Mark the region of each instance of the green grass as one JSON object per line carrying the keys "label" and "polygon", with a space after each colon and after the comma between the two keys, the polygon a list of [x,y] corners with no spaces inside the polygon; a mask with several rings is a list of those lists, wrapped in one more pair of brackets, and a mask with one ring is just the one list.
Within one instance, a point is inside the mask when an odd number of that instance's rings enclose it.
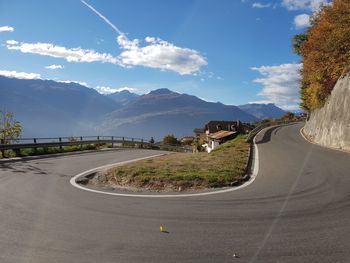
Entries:
{"label": "green grass", "polygon": [[[98,148],[96,145],[92,144],[88,144],[86,145],[82,145],[82,147],[77,145],[75,146],[65,146],[61,149],[58,147],[38,147],[35,152],[34,148],[29,148],[21,149],[16,153],[15,151],[11,150],[6,150],[5,153],[5,157],[9,158],[10,157],[14,157],[18,156],[22,157],[29,156],[43,155],[45,154],[64,153],[78,151],[90,150],[94,150]],[[2,154],[0,152],[0,158],[3,158]]]}
{"label": "green grass", "polygon": [[178,153],[136,162],[131,164],[111,169],[107,173],[108,182],[113,185],[124,186],[141,187],[153,190],[178,190],[179,186],[183,189],[190,188],[202,189],[203,188],[227,186],[232,182],[241,178],[245,173],[248,158],[249,148],[249,143],[245,142],[247,136],[239,136],[233,140],[221,145],[209,154],[205,152],[197,153]]}

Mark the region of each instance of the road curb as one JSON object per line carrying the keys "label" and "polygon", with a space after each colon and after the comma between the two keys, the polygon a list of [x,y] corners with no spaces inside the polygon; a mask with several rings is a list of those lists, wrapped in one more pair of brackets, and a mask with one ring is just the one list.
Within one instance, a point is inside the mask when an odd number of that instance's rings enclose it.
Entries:
{"label": "road curb", "polygon": [[304,139],[305,140],[310,143],[324,148],[327,149],[339,151],[341,152],[350,154],[350,151],[349,151],[342,149],[333,147],[320,144],[313,141],[309,138],[307,136],[304,132],[304,128],[303,126],[300,130],[300,133],[301,135]]}
{"label": "road curb", "polygon": [[244,188],[248,186],[254,182],[258,174],[259,168],[259,157],[258,148],[256,142],[256,138],[262,131],[272,127],[266,127],[260,131],[254,136],[253,141],[253,151],[250,151],[249,159],[251,159],[251,167],[247,169],[251,173],[244,176],[247,178],[244,183],[237,186],[231,187],[229,189],[215,190],[207,192],[196,193],[188,194],[142,194],[120,193],[108,192],[99,190],[91,189],[83,186],[77,183],[76,181],[79,177],[91,175],[92,173],[114,167],[126,164],[137,161],[156,157],[164,155],[164,154],[155,155],[116,163],[102,166],[91,169],[78,174],[74,176],[70,179],[70,183],[72,186],[89,192],[122,197],[128,197],[151,198],[170,198],[191,197],[206,196],[210,195],[226,193],[238,190]]}

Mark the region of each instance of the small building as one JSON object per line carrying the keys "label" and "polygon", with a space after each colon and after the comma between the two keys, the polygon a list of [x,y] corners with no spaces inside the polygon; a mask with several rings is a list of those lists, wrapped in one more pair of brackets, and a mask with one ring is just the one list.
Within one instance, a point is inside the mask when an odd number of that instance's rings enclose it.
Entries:
{"label": "small building", "polygon": [[190,136],[185,136],[180,139],[181,144],[190,145],[194,142],[195,138],[196,137]]}
{"label": "small building", "polygon": [[204,130],[207,135],[213,133],[223,130],[226,131],[240,131],[241,125],[242,123],[238,120],[236,121],[211,121],[206,124]]}
{"label": "small building", "polygon": [[217,121],[213,120],[208,122],[203,129],[194,129],[195,134],[197,140],[201,139],[206,142],[203,146],[209,153],[219,145],[234,138],[239,134],[246,134],[250,132],[255,126],[245,123],[243,123],[239,120],[235,121]]}
{"label": "small building", "polygon": [[194,131],[195,135],[195,139],[199,141],[203,140],[203,142],[206,138],[206,134],[204,129],[202,128],[195,128]]}
{"label": "small building", "polygon": [[216,147],[225,142],[234,139],[238,134],[238,132],[236,131],[226,131],[222,130],[217,132],[209,134],[207,137],[208,138],[206,148],[208,153],[209,153],[216,148]]}

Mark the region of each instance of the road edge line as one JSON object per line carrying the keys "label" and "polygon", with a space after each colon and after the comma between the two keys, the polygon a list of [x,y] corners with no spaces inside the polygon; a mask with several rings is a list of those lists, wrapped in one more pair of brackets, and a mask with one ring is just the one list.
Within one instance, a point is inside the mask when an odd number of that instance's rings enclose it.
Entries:
{"label": "road edge line", "polygon": [[85,171],[74,176],[70,180],[70,184],[75,187],[90,192],[108,195],[115,196],[128,197],[151,198],[174,198],[187,197],[206,196],[211,195],[232,192],[244,188],[248,186],[254,182],[258,174],[259,170],[259,155],[258,148],[256,142],[256,138],[260,133],[266,129],[272,127],[266,127],[260,131],[254,136],[253,141],[254,149],[252,159],[252,167],[251,171],[250,179],[241,185],[227,189],[220,190],[207,192],[188,194],[134,194],[118,193],[108,192],[87,188],[77,183],[76,184],[76,179],[82,176],[90,174],[94,172],[117,166],[118,166],[138,161],[156,157],[164,155],[165,154],[161,154],[149,156],[121,162],[106,165],[98,167]]}

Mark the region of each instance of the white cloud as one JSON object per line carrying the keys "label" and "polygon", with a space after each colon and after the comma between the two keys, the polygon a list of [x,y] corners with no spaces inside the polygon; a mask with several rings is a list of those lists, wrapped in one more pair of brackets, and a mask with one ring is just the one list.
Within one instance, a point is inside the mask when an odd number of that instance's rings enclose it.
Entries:
{"label": "white cloud", "polygon": [[[41,75],[37,73],[33,73],[21,72],[5,70],[0,70],[0,76],[8,77],[9,78],[28,79],[34,79],[49,80],[51,79],[46,79],[41,77]],[[86,87],[90,87],[89,86],[86,82],[81,81],[69,80],[59,80],[55,79],[54,81],[62,83],[74,83],[79,84]]]}
{"label": "white cloud", "polygon": [[89,84],[88,86],[87,82],[82,81],[70,80],[55,80],[56,82],[65,83],[73,83],[78,84],[82,86],[89,87]]}
{"label": "white cloud", "polygon": [[141,41],[138,39],[131,40],[110,21],[93,7],[82,0],[80,1],[94,12],[118,34],[117,41],[120,49],[122,50],[119,56],[114,56],[108,53],[100,53],[90,49],[74,48],[68,48],[50,43],[20,43],[14,40],[7,40],[6,47],[10,50],[17,50],[23,53],[29,53],[58,58],[62,58],[69,62],[98,62],[116,64],[124,67],[141,66],[159,69],[163,71],[173,71],[183,75],[195,74],[200,72],[201,67],[207,65],[206,58],[202,56],[199,52],[193,49],[179,47],[162,39],[148,36],[145,39],[146,45],[141,46]]}
{"label": "white cloud", "polygon": [[217,103],[218,101],[211,100],[201,97],[200,98],[201,100],[212,103]]}
{"label": "white cloud", "polygon": [[52,64],[52,65],[44,67],[47,69],[52,69],[53,70],[57,69],[61,69],[65,68],[61,65]]}
{"label": "white cloud", "polygon": [[8,45],[16,45],[19,43],[17,41],[13,40],[7,40],[6,43]]}
{"label": "white cloud", "polygon": [[275,103],[273,101],[269,100],[260,100],[256,101],[251,101],[247,103],[249,104],[268,104]]}
{"label": "white cloud", "polygon": [[271,6],[271,3],[267,3],[265,4],[258,2],[256,2],[252,4],[252,7],[255,8],[261,8],[259,9],[263,8],[267,8]]}
{"label": "white cloud", "polygon": [[200,55],[197,51],[191,49],[178,47],[168,42],[158,39],[147,37],[148,45],[140,48],[140,39],[129,40],[124,34],[118,36],[117,40],[123,52],[117,57],[107,53],[99,53],[93,50],[78,48],[68,48],[48,43],[20,43],[14,40],[7,40],[6,47],[10,50],[17,50],[23,53],[28,53],[54,57],[57,58],[62,58],[69,62],[95,62],[110,63],[126,67],[137,66],[141,66],[165,70],[174,71],[182,75],[193,74],[199,71],[202,66],[207,65],[206,59]]}
{"label": "white cloud", "polygon": [[8,77],[10,78],[27,79],[41,79],[41,75],[36,73],[16,72],[18,71],[16,71],[0,70],[0,76]]}
{"label": "white cloud", "polygon": [[294,24],[296,29],[301,29],[307,27],[311,26],[310,25],[310,16],[306,14],[303,14],[295,16],[294,20]]}
{"label": "white cloud", "polygon": [[109,94],[117,92],[120,92],[126,90],[130,92],[134,93],[138,90],[135,88],[128,87],[114,88],[106,86],[98,86],[93,89],[97,90],[99,93],[104,94]]}
{"label": "white cloud", "polygon": [[207,65],[206,59],[197,51],[192,49],[179,47],[173,44],[158,38],[147,36],[145,39],[146,45],[141,47],[141,41],[138,39],[131,40],[106,17],[89,4],[82,0],[80,1],[91,10],[116,32],[118,34],[117,41],[119,47],[124,51],[117,57],[120,61],[120,65],[128,67],[135,66],[141,66],[160,69],[166,71],[173,71],[178,73],[181,75],[196,74],[194,73],[199,72],[201,67]]}
{"label": "white cloud", "polygon": [[49,56],[57,58],[62,58],[69,62],[97,62],[117,64],[119,63],[118,58],[117,58],[110,54],[104,53],[99,53],[93,50],[77,48],[68,48],[61,46],[56,45],[49,43],[19,43],[13,40],[9,40],[11,41],[7,41],[7,48],[10,50],[18,50],[24,53],[29,53],[42,55]]}
{"label": "white cloud", "polygon": [[332,2],[329,0],[282,0],[282,6],[283,6],[289,10],[293,11],[298,10],[309,10],[313,12],[317,12],[322,5],[328,5]]}
{"label": "white cloud", "polygon": [[0,32],[13,32],[14,30],[14,28],[10,26],[1,26],[0,28]]}
{"label": "white cloud", "polygon": [[146,37],[145,41],[148,45],[141,47],[139,39],[130,40],[123,34],[118,36],[117,41],[120,47],[124,50],[119,56],[121,63],[126,66],[141,66],[160,69],[166,71],[173,71],[178,73],[181,75],[185,75],[194,74],[200,71],[201,67],[207,65],[206,59],[195,50],[187,48],[178,47],[173,44],[158,38],[150,37]]}
{"label": "white cloud", "polygon": [[252,70],[258,71],[262,76],[262,78],[258,78],[253,81],[256,83],[261,84],[264,88],[257,94],[260,96],[265,97],[267,101],[274,103],[280,107],[286,109],[297,109],[300,101],[299,96],[299,90],[300,74],[299,72],[303,64],[283,64],[276,66],[269,66],[253,67]]}

